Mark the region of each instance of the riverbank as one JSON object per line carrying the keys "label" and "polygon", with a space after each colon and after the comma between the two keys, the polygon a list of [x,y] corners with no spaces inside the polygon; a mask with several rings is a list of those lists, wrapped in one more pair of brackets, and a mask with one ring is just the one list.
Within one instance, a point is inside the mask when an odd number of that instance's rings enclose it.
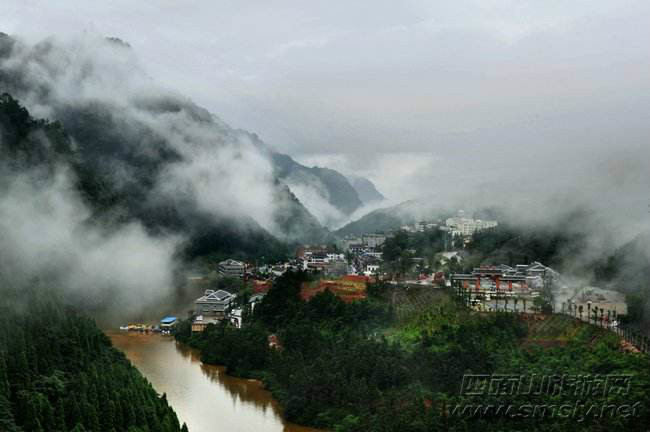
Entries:
{"label": "riverbank", "polygon": [[[629,393],[607,394],[606,404],[622,406],[632,401],[643,408],[634,417],[584,418],[584,427],[615,430],[640,430],[635,426],[650,418],[648,389],[650,381],[648,357],[621,351],[618,336],[594,326],[581,325],[567,335],[563,344],[548,343],[565,337],[563,329],[527,324],[521,315],[501,312],[483,314],[471,311],[448,296],[430,296],[430,289],[405,288],[384,284],[373,285],[369,299],[345,303],[328,291],[318,294],[306,303],[299,298],[301,275],[288,273],[279,278],[244,326],[237,329],[226,324],[209,326],[202,333],[192,332],[189,322],[181,321],[174,336],[200,350],[203,362],[227,365],[228,371],[243,376],[262,376],[275,397],[282,405],[286,418],[299,423],[344,432],[356,432],[369,430],[423,432],[449,429],[450,421],[458,430],[569,430],[574,424],[574,418],[550,417],[531,423],[523,417],[506,418],[462,416],[463,408],[483,400],[462,392],[466,374],[532,376],[599,376],[603,374],[633,376],[634,384]],[[504,394],[488,398],[491,402],[515,406],[524,402],[544,406],[560,401],[570,405],[583,402],[596,403],[598,398],[571,392],[558,399],[547,392],[531,394]],[[276,335],[278,344],[269,345],[269,335]]]}
{"label": "riverbank", "polygon": [[203,364],[197,351],[185,345],[176,342],[173,337],[156,334],[142,334],[135,332],[106,331],[115,348],[125,353],[127,357],[150,382],[159,393],[165,393],[168,401],[175,410],[182,422],[186,422],[190,432],[212,432],[216,429],[237,432],[319,432],[316,430],[287,422],[283,419],[281,407],[260,381],[233,377],[226,374],[224,367]]}

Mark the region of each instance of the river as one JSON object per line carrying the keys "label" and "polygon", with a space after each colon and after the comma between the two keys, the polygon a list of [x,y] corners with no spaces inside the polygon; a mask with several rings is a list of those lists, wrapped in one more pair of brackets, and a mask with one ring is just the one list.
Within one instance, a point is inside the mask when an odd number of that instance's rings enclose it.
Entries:
{"label": "river", "polygon": [[178,415],[180,421],[186,423],[190,432],[316,432],[318,430],[297,425],[284,421],[277,403],[259,381],[234,378],[225,374],[223,367],[202,364],[196,351],[186,346],[176,343],[173,337],[156,334],[144,334],[133,332],[111,332],[106,332],[116,348],[124,352],[127,357],[150,382],[159,393],[166,393],[168,401]]}

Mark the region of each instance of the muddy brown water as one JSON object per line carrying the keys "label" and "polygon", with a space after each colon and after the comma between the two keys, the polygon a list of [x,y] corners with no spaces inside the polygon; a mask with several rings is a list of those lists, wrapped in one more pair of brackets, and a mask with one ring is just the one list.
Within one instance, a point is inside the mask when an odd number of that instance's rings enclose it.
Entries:
{"label": "muddy brown water", "polygon": [[173,337],[156,334],[143,334],[134,332],[106,331],[115,347],[123,352],[160,394],[166,393],[168,401],[177,414],[181,423],[186,422],[190,432],[318,432],[318,430],[289,423],[282,418],[280,407],[259,381],[235,378],[225,374],[223,367],[207,365],[200,362],[198,352],[175,341]]}

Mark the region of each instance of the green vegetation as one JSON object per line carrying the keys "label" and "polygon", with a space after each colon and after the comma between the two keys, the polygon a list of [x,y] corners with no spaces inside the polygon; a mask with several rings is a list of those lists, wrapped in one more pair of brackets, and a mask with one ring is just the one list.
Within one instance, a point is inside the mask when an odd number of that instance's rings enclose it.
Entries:
{"label": "green vegetation", "polygon": [[[433,228],[421,232],[411,233],[401,230],[397,231],[394,235],[388,238],[382,246],[383,256],[386,271],[399,277],[415,272],[422,273],[431,273],[435,271],[459,271],[460,267],[457,259],[453,257],[449,262],[441,263],[440,253],[453,248],[460,240],[455,240],[446,232]],[[417,265],[412,258],[423,258]]]}
{"label": "green vegetation", "polygon": [[[229,371],[240,375],[260,377],[280,401],[289,420],[340,432],[371,431],[492,430],[643,430],[650,419],[650,361],[646,355],[621,353],[616,335],[585,324],[563,327],[562,323],[526,324],[515,314],[477,314],[458,306],[443,292],[433,294],[383,283],[371,284],[367,300],[346,304],[328,292],[319,294],[308,302],[301,301],[298,295],[305,274],[288,273],[277,281],[242,330],[215,325],[201,334],[191,335],[188,322],[180,327],[176,338],[202,350],[203,361],[226,364]],[[473,397],[459,394],[464,374],[570,375],[624,374],[633,376],[629,395],[609,394],[604,397],[546,393]],[[462,411],[465,406],[485,402],[496,404],[575,404],[582,403],[630,405],[637,403],[635,416],[594,417],[593,413],[579,421],[574,417],[523,418],[509,413],[477,415]],[[270,348],[266,339],[269,334],[277,335],[280,348]],[[556,339],[560,346],[538,343]]]}
{"label": "green vegetation", "polygon": [[[582,257],[584,251],[588,249],[589,232],[576,228],[569,230],[561,228],[567,226],[582,227],[589,216],[581,211],[575,211],[564,215],[556,225],[526,227],[516,226],[505,222],[496,227],[476,232],[466,246],[459,237],[453,238],[447,233],[438,229],[432,229],[414,233],[398,231],[384,243],[383,250],[388,272],[401,274],[416,270],[411,258],[416,257],[423,258],[423,265],[417,270],[428,272],[438,270],[455,272],[468,271],[477,266],[506,264],[511,266],[539,261],[560,271],[570,268],[572,272],[596,282],[605,282],[614,280],[627,268],[630,261],[636,260],[636,268],[643,268],[643,274],[650,274],[650,267],[647,256],[637,246],[632,254],[631,247],[622,248],[611,256],[606,255],[600,258],[593,254],[590,259],[570,260],[566,257]],[[463,257],[460,262],[453,260],[442,266],[437,254],[446,250],[461,250]],[[641,283],[641,277],[634,280]]]}
{"label": "green vegetation", "polygon": [[[538,261],[561,270],[568,256],[579,256],[585,247],[587,239],[584,233],[576,232],[571,233],[554,227],[530,228],[523,229],[505,224],[501,224],[497,227],[475,233],[468,247],[468,251],[472,256],[470,260],[470,264],[505,264],[510,265],[527,264],[533,261]],[[577,215],[571,215],[567,223],[580,217]]]}
{"label": "green vegetation", "polygon": [[400,226],[403,222],[402,218],[398,215],[392,214],[391,209],[378,209],[367,214],[355,221],[349,223],[335,232],[337,235],[342,237],[350,235],[360,236],[366,233],[388,231]]}
{"label": "green vegetation", "polygon": [[89,318],[62,306],[49,292],[12,292],[2,289],[3,302],[0,306],[0,430],[7,432],[31,431],[38,432],[90,431],[123,432],[162,432],[187,431],[186,427],[181,428],[174,412],[167,402],[165,395],[159,397],[151,386],[118,350],[113,349],[109,340]]}

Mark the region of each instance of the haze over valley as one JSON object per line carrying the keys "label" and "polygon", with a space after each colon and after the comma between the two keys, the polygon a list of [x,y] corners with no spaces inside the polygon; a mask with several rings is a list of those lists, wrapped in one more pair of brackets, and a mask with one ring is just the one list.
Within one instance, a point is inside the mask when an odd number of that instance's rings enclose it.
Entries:
{"label": "haze over valley", "polygon": [[[91,3],[74,0],[52,3],[28,0],[0,5],[0,431],[81,432],[325,431],[536,430],[645,430],[650,414],[650,32],[648,1],[512,2],[508,1],[311,3],[287,2]],[[519,390],[508,393],[477,393],[507,375]],[[605,379],[610,387],[602,396],[584,393],[583,379]],[[522,392],[528,380],[540,379],[538,392]],[[542,387],[565,379],[563,392]]]}

